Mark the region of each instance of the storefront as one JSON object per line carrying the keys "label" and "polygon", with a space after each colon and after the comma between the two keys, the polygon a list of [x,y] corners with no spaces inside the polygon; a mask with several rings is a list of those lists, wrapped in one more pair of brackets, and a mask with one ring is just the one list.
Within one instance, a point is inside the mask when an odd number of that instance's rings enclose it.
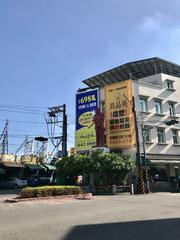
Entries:
{"label": "storefront", "polygon": [[156,178],[162,181],[168,181],[172,182],[174,178],[180,176],[180,156],[165,155],[159,154],[154,155],[150,154],[148,156],[147,154],[148,161],[148,165],[150,172],[151,177],[156,179]]}
{"label": "storefront", "polygon": [[20,179],[24,177],[24,172],[25,166],[21,164],[13,163],[3,162],[5,163],[0,163],[0,169],[3,169],[0,172],[2,172],[2,174],[0,174],[4,177],[2,178],[11,177],[16,177]]}

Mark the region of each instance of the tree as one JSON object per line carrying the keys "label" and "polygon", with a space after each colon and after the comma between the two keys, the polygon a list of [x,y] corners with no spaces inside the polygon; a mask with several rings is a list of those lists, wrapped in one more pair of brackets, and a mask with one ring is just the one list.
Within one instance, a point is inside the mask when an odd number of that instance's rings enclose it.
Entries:
{"label": "tree", "polygon": [[110,184],[122,183],[125,179],[127,175],[132,169],[134,165],[134,161],[132,159],[130,155],[124,154],[111,153],[107,153],[106,155],[105,153],[105,167],[104,172],[107,177],[107,182]]}
{"label": "tree", "polygon": [[87,175],[89,184],[93,185],[95,179],[95,184],[114,184],[123,182],[126,177],[128,173],[134,166],[132,158],[128,154],[114,153],[104,153],[99,150],[95,150],[97,151],[92,151],[90,155],[79,155],[75,156],[65,157],[56,164],[57,168],[57,174],[59,178],[64,180],[65,184],[67,181],[67,179],[70,179],[72,183],[75,183],[75,178],[79,175]]}

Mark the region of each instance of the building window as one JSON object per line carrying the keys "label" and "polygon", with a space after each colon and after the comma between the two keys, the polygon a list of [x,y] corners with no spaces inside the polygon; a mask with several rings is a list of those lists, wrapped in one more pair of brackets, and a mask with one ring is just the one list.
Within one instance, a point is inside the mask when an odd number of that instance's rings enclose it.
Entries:
{"label": "building window", "polygon": [[162,114],[162,101],[160,100],[155,100],[155,112],[158,114]]}
{"label": "building window", "polygon": [[151,141],[151,131],[149,130],[145,130],[143,131],[144,141],[146,143],[150,143]]}
{"label": "building window", "polygon": [[148,111],[148,107],[147,98],[145,97],[140,97],[140,111],[143,112],[147,112]]}
{"label": "building window", "polygon": [[104,114],[105,114],[105,102],[103,100],[101,104],[101,109]]}
{"label": "building window", "polygon": [[166,142],[165,135],[165,129],[161,128],[157,128],[158,142],[159,143],[165,143]]}
{"label": "building window", "polygon": [[167,83],[167,88],[171,90],[172,89],[174,89],[174,86],[173,81],[168,80]]}
{"label": "building window", "polygon": [[173,102],[169,102],[169,113],[171,116],[175,116],[175,104]]}
{"label": "building window", "polygon": [[173,143],[175,144],[179,144],[179,141],[178,130],[172,129]]}

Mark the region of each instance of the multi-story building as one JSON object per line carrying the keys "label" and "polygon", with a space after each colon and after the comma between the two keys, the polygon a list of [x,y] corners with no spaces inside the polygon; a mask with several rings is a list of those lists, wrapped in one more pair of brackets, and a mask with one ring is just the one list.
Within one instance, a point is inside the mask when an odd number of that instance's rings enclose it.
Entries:
{"label": "multi-story building", "polygon": [[[84,80],[84,83],[90,88],[99,88],[100,92],[100,109],[105,112],[105,92],[104,87],[119,82],[128,80],[132,80],[132,94],[135,100],[135,109],[136,113],[141,156],[146,155],[146,162],[150,168],[152,174],[158,174],[165,178],[169,179],[170,177],[175,176],[175,170],[180,168],[180,140],[179,136],[180,124],[178,124],[180,113],[180,66],[165,60],[158,58],[151,58],[125,64]],[[137,148],[136,144],[128,149],[123,149],[120,143],[117,150],[129,153],[136,157]]]}

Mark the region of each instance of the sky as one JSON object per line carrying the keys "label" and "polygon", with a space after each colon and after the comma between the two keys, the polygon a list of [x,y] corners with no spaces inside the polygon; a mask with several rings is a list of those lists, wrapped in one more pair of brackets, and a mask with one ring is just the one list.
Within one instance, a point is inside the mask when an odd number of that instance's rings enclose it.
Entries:
{"label": "sky", "polygon": [[99,73],[128,62],[151,57],[160,57],[180,64],[180,50],[179,46],[180,40],[180,0],[169,1],[157,0],[146,1],[142,0],[127,1],[121,0],[18,0],[0,0],[0,79],[1,83],[0,104],[0,132],[4,129],[5,119],[9,119],[9,151],[14,152],[24,139],[25,134],[30,137],[42,135],[47,137],[47,131],[43,113],[48,111],[48,107],[65,104],[67,105],[68,123],[68,148],[74,145],[75,99],[75,94],[78,88],[85,87],[82,81]]}

